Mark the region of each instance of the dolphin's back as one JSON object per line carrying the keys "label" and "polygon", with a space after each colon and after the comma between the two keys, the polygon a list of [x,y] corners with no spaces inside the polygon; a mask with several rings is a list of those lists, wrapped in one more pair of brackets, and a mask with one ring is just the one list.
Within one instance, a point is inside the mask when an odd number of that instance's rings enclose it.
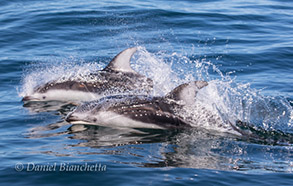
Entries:
{"label": "dolphin's back", "polygon": [[101,71],[94,74],[90,74],[88,77],[84,77],[84,79],[75,79],[64,81],[53,81],[49,82],[44,85],[37,88],[36,91],[41,93],[45,93],[52,90],[67,90],[87,92],[98,93],[98,94],[116,92],[116,93],[130,91],[135,91],[143,93],[143,92],[148,93],[152,90],[153,86],[152,80],[146,77],[139,74],[126,73],[114,72],[109,72]]}

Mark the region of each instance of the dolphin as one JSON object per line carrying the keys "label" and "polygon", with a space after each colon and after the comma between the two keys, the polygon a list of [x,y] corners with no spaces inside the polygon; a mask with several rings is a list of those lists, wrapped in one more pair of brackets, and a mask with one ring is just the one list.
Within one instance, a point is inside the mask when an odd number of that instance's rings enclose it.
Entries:
{"label": "dolphin", "polygon": [[150,79],[140,74],[133,70],[130,66],[130,60],[134,53],[136,52],[137,48],[133,47],[134,48],[129,48],[121,52],[113,58],[109,64],[102,70],[95,73],[84,75],[82,79],[74,78],[76,79],[65,80],[59,79],[51,81],[45,84],[39,86],[35,88],[32,94],[24,96],[22,102],[37,101],[89,101],[98,99],[107,95],[120,94],[132,92],[142,94],[148,94],[152,91],[153,85],[153,81]]}
{"label": "dolphin", "polygon": [[187,120],[176,112],[194,100],[198,91],[202,88],[208,85],[208,83],[204,81],[193,81],[195,82],[186,83],[179,86],[163,97],[153,97],[145,95],[122,95],[108,96],[95,101],[85,103],[79,106],[72,112],[66,116],[66,121],[72,124],[85,124],[113,127],[148,128],[158,129],[175,128],[187,128],[191,126]]}

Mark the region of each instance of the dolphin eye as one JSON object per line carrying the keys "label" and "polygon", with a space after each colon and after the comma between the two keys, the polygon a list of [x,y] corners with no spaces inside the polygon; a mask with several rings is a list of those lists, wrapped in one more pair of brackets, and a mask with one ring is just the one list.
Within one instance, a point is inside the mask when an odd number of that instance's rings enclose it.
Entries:
{"label": "dolphin eye", "polygon": [[45,96],[41,97],[44,99],[47,97]]}
{"label": "dolphin eye", "polygon": [[96,122],[98,120],[95,118],[94,117],[93,122]]}

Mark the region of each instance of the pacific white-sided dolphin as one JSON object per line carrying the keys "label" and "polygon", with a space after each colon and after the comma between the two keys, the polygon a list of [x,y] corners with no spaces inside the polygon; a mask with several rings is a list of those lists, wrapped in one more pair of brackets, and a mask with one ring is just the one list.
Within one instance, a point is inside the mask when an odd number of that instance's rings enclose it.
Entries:
{"label": "pacific white-sided dolphin", "polygon": [[113,58],[111,62],[104,69],[97,72],[82,76],[85,78],[80,79],[66,80],[58,79],[39,86],[35,88],[32,94],[24,96],[22,100],[25,102],[30,101],[49,101],[53,100],[58,101],[87,101],[94,100],[98,99],[107,95],[120,94],[132,92],[140,94],[146,94],[150,93],[153,87],[153,83],[152,80],[140,74],[133,70],[130,66],[130,60],[133,54],[136,52],[137,48],[133,47],[134,48],[129,48],[121,52]]}
{"label": "pacific white-sided dolphin", "polygon": [[92,101],[79,106],[71,113],[66,117],[66,121],[72,124],[89,124],[102,126],[117,127],[147,128],[181,128],[192,127],[177,111],[194,100],[199,89],[200,89],[208,85],[208,83],[204,81],[196,81],[190,83],[182,84],[163,97],[155,97],[131,95],[111,96],[105,97],[96,101]]}

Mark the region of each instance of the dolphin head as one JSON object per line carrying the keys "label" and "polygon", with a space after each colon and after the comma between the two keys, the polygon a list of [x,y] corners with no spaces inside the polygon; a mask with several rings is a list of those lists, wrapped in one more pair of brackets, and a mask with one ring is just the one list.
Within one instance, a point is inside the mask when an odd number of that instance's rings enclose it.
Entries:
{"label": "dolphin head", "polygon": [[[22,101],[25,102],[41,101],[45,101],[56,100],[56,98],[55,98],[57,94],[54,92],[53,91],[57,89],[55,88],[59,88],[55,86],[58,85],[54,82],[50,82],[43,85],[36,87],[33,91],[33,92],[23,97]],[[61,95],[62,94],[58,95],[61,96]]]}
{"label": "dolphin head", "polygon": [[21,100],[25,102],[40,101],[71,101],[75,102],[86,101],[95,100],[101,97],[99,94],[95,94],[96,92],[98,93],[102,92],[100,90],[101,86],[100,86],[99,82],[94,83],[90,83],[78,81],[68,81],[60,82],[56,81],[52,81],[48,83],[47,83],[36,88],[35,89],[31,94],[25,96],[25,97]]}
{"label": "dolphin head", "polygon": [[51,97],[50,96],[49,91],[51,90],[43,91],[39,91],[41,90],[39,86],[37,89],[36,89],[31,93],[23,97],[22,101],[24,102],[39,101],[49,101]]}
{"label": "dolphin head", "polygon": [[[133,107],[133,108],[128,105],[140,99],[135,95],[116,95],[114,96],[108,96],[95,101],[90,101],[78,106],[75,110],[67,115],[66,121],[72,124],[88,124],[104,126],[109,126],[109,125],[113,126],[120,127],[124,121],[125,109],[131,109],[134,111],[138,110]],[[146,95],[141,97],[147,97]]]}
{"label": "dolphin head", "polygon": [[46,101],[47,97],[45,94],[39,93],[33,93],[33,94],[28,96],[28,95],[23,97],[22,101],[24,102],[33,101]]}
{"label": "dolphin head", "polygon": [[95,124],[97,121],[97,117],[95,115],[91,114],[88,112],[81,113],[77,112],[73,112],[69,113],[66,117],[66,121],[72,124]]}
{"label": "dolphin head", "polygon": [[100,109],[101,111],[101,104],[97,101],[92,101],[90,102],[85,103],[82,105],[78,106],[75,110],[71,112],[67,115],[65,120],[70,123],[75,124],[93,124],[97,122],[97,114]]}

